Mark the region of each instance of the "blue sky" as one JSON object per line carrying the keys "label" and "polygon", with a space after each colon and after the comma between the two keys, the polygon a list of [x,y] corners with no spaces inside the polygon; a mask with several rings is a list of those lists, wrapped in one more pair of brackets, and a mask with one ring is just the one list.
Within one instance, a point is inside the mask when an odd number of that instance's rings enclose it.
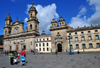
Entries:
{"label": "blue sky", "polygon": [[[39,29],[40,33],[44,30],[45,30],[46,34],[50,34],[50,31],[49,31],[52,19],[54,18],[58,21],[60,17],[63,17],[65,19],[66,25],[68,22],[70,26],[74,28],[80,27],[84,27],[84,25],[88,26],[92,25],[90,24],[97,25],[99,22],[100,24],[100,0],[35,0],[33,1],[36,8],[38,12],[38,19],[40,23],[39,25]],[[24,23],[24,30],[26,30],[27,22],[26,22],[28,17],[28,13],[27,13],[29,8],[31,7],[32,1],[33,0],[4,0],[0,1],[0,7],[1,5],[0,12],[0,35],[4,34],[4,32],[3,28],[5,23],[5,19],[8,14],[9,11],[10,13],[10,15],[13,21],[12,23],[15,22],[17,17],[18,17],[18,19],[23,21]]]}

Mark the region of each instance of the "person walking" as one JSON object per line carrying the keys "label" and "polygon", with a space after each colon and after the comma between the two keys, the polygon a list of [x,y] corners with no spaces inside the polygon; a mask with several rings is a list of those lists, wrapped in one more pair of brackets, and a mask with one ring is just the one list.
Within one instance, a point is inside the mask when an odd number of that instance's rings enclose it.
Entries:
{"label": "person walking", "polygon": [[5,57],[6,55],[6,50],[5,52]]}
{"label": "person walking", "polygon": [[55,53],[57,55],[58,54],[57,49]]}
{"label": "person walking", "polygon": [[34,56],[36,53],[35,48],[34,50]]}
{"label": "person walking", "polygon": [[13,66],[13,60],[14,56],[13,51],[10,51],[9,56],[11,66],[12,64]]}
{"label": "person walking", "polygon": [[77,53],[79,54],[80,53],[78,49]]}
{"label": "person walking", "polygon": [[9,53],[7,50],[7,55],[8,57],[8,53]]}

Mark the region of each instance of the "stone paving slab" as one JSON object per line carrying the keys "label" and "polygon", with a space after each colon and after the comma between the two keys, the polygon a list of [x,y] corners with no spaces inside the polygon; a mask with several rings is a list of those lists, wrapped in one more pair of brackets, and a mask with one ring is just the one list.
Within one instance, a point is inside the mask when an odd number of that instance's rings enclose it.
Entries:
{"label": "stone paving slab", "polygon": [[[77,55],[79,54],[71,55],[59,55],[55,56],[57,55],[43,54],[37,55],[27,54],[26,57],[26,61],[28,62],[25,66],[21,66],[19,62],[17,65],[10,65],[10,62],[9,57],[4,55],[5,54],[0,54],[0,68],[4,68],[2,67],[7,68],[100,68],[100,54],[81,54]],[[20,62],[20,59],[19,60]]]}

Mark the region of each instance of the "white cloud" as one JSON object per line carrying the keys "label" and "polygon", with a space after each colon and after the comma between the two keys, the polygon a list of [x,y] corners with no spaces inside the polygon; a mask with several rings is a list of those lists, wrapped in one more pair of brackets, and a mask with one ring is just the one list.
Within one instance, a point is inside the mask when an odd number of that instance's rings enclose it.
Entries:
{"label": "white cloud", "polygon": [[29,15],[28,12],[30,8],[32,5],[28,4],[27,6],[27,10],[24,12],[28,15]]}
{"label": "white cloud", "polygon": [[28,18],[25,18],[24,21],[26,24],[28,20]]}
{"label": "white cloud", "polygon": [[10,1],[15,2],[17,0],[12,0]]}
{"label": "white cloud", "polygon": [[[57,8],[55,3],[54,3],[50,5],[48,5],[44,7],[41,5],[35,5],[36,8],[38,12],[37,16],[40,23],[39,24],[39,29],[40,33],[44,30],[46,32],[48,32],[50,28],[51,22],[53,18],[57,19],[59,16],[57,12],[56,13],[56,8]],[[28,14],[28,11],[31,6],[31,5],[28,4],[27,7],[27,11],[24,13]],[[25,17],[25,19],[26,19],[26,18]]]}
{"label": "white cloud", "polygon": [[77,15],[76,17],[72,17],[70,26],[76,28],[79,26],[79,27],[83,27],[84,25],[89,26],[90,24],[97,25],[99,22],[100,24],[100,0],[87,0],[87,3],[88,1],[90,6],[91,6],[90,10],[92,7],[93,11],[94,11],[96,12],[92,15],[90,15],[92,16],[86,19],[86,16],[84,14],[86,13],[87,9],[82,6],[80,7],[83,7]]}
{"label": "white cloud", "polygon": [[92,15],[90,16],[92,17],[88,18],[88,23],[90,23],[95,24],[100,23],[100,0],[86,0],[88,1],[90,6],[94,6],[95,9],[95,13]]}
{"label": "white cloud", "polygon": [[83,27],[84,25],[88,26],[88,24],[86,22],[86,16],[83,15],[85,14],[87,10],[84,6],[77,15],[76,17],[72,17],[70,26],[76,28],[79,26],[79,27]]}

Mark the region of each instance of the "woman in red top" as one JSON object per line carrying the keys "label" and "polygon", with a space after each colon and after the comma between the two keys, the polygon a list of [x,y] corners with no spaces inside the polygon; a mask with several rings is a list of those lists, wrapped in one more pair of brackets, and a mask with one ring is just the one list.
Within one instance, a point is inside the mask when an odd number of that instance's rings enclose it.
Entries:
{"label": "woman in red top", "polygon": [[26,51],[23,49],[22,48],[21,55],[25,57],[26,57]]}

